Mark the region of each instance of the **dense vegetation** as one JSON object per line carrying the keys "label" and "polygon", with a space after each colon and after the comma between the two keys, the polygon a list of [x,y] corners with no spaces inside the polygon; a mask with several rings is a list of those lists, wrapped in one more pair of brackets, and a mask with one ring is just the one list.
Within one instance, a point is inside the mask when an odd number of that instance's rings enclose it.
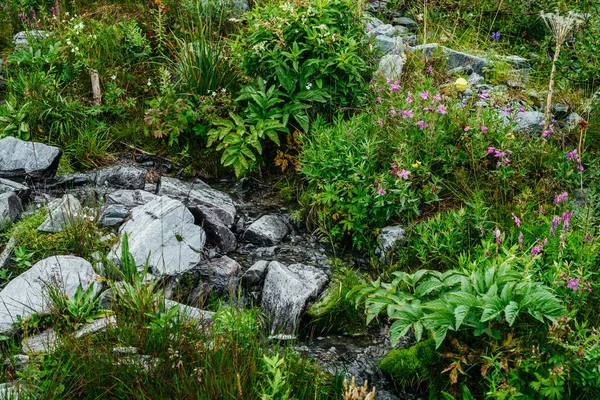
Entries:
{"label": "dense vegetation", "polygon": [[[586,399],[600,398],[600,275],[599,143],[600,121],[600,5],[591,1],[391,0],[374,11],[375,16],[390,23],[397,11],[418,21],[417,42],[440,43],[455,50],[485,55],[496,62],[485,78],[495,90],[473,90],[469,98],[455,81],[468,75],[445,70],[443,55],[405,51],[402,78],[394,82],[374,74],[380,56],[374,38],[365,33],[363,2],[351,0],[254,0],[245,14],[239,2],[190,0],[176,1],[76,1],[9,0],[0,3],[0,135],[59,145],[65,151],[62,174],[107,165],[123,151],[123,143],[173,160],[185,176],[237,178],[252,175],[268,181],[284,175],[281,195],[295,202],[295,218],[305,221],[323,240],[352,255],[372,255],[370,265],[358,270],[340,267],[330,288],[309,315],[319,330],[354,334],[379,324],[389,324],[392,343],[409,333],[419,343],[409,349],[391,351],[380,366],[402,388],[428,389],[431,398]],[[170,310],[158,307],[160,290],[134,273],[116,273],[110,284],[118,298],[118,328],[87,339],[66,339],[59,349],[9,377],[30,384],[41,398],[261,398],[340,398],[343,391],[340,378],[325,373],[289,349],[267,341],[258,310],[241,311],[222,305],[210,329],[175,319]],[[21,221],[2,236],[18,240],[14,272],[3,270],[0,279],[7,281],[47,255],[67,252],[90,258],[95,251],[105,254],[110,244],[102,241],[94,221],[43,239],[34,229],[44,219],[44,210]],[[53,319],[65,337],[100,308],[97,300],[83,294],[69,303],[57,299]],[[531,110],[545,111],[550,81],[554,89],[551,106],[559,102],[583,118],[573,126],[548,117],[540,128],[526,133],[517,130],[520,115]],[[168,355],[169,362],[141,372],[112,360],[112,348],[134,346],[149,357]],[[383,258],[374,256],[380,229],[396,223],[406,228],[407,244]],[[539,12],[580,15],[560,48]],[[512,71],[501,56],[518,55],[529,59],[532,69],[525,87],[504,86]],[[29,34],[29,44],[14,49],[12,37],[19,31],[45,30],[48,34]],[[103,98],[94,100],[90,75],[98,73]],[[36,331],[49,320],[24,320],[21,329]],[[6,339],[2,348],[7,356],[15,352],[13,341]]]}

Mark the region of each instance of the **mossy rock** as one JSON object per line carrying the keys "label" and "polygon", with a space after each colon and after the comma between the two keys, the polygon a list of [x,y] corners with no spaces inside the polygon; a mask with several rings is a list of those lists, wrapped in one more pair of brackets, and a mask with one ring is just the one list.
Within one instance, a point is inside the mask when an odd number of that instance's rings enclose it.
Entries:
{"label": "mossy rock", "polygon": [[403,387],[410,386],[417,386],[432,377],[431,372],[435,367],[439,360],[439,356],[436,350],[434,339],[429,339],[418,343],[410,348],[394,350],[390,351],[384,359],[380,362],[379,366],[382,371],[389,376],[399,385]]}
{"label": "mossy rock", "polygon": [[355,286],[361,284],[361,279],[355,272],[348,268],[343,268],[334,273],[333,280],[316,303],[309,308],[308,313],[312,323],[319,331],[327,333],[360,334],[366,330],[366,318],[362,310],[356,308],[352,299],[347,299],[346,296]]}

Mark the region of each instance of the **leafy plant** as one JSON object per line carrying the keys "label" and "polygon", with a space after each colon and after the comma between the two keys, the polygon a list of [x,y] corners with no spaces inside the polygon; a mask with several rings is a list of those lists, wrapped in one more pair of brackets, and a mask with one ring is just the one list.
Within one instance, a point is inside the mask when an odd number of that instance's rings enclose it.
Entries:
{"label": "leafy plant", "polygon": [[106,315],[107,310],[98,309],[99,301],[94,283],[93,281],[84,292],[80,284],[72,297],[66,296],[61,289],[55,286],[48,286],[48,294],[53,306],[54,327],[64,330],[76,329],[85,324],[93,322],[96,319]]}
{"label": "leafy plant", "polygon": [[261,400],[267,400],[286,399],[290,397],[291,391],[283,371],[285,359],[278,354],[271,356],[263,355],[263,361],[265,369],[266,381],[266,385],[261,396]]}
{"label": "leafy plant", "polygon": [[357,302],[364,298],[368,324],[385,308],[389,319],[394,321],[390,329],[391,339],[394,344],[412,328],[419,341],[425,330],[432,333],[437,347],[441,346],[449,332],[459,332],[468,330],[475,337],[485,334],[494,339],[501,340],[518,319],[530,316],[542,323],[547,319],[551,321],[566,314],[565,309],[548,287],[537,282],[533,282],[524,274],[514,269],[517,258],[507,250],[505,258],[501,257],[490,267],[482,271],[477,268],[469,273],[452,270],[442,273],[436,271],[420,270],[412,274],[401,272],[394,272],[395,279],[390,283],[383,283],[379,280],[374,281],[370,286],[358,291]]}

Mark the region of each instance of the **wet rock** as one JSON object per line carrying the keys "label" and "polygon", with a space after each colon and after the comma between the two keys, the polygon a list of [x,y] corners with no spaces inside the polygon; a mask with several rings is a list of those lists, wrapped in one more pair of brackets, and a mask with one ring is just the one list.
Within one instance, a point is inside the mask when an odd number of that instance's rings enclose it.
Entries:
{"label": "wet rock", "polygon": [[254,287],[258,286],[263,282],[266,275],[269,262],[264,260],[260,260],[255,263],[243,274],[242,278],[242,282],[245,287]]}
{"label": "wet rock", "polygon": [[521,133],[531,134],[535,134],[541,132],[545,121],[545,117],[543,113],[534,111],[519,113],[517,113],[516,120],[518,124],[517,131]]}
{"label": "wet rock", "polygon": [[41,143],[27,142],[9,136],[0,140],[0,177],[20,182],[22,182],[27,179],[38,180],[54,177],[57,170],[62,151],[56,147],[46,145]]}
{"label": "wet rock", "polygon": [[406,239],[405,230],[399,226],[389,226],[383,228],[377,238],[377,246],[375,252],[382,262],[390,261],[391,255],[393,252],[406,244]]}
{"label": "wet rock", "polygon": [[381,52],[385,55],[388,54],[401,54],[403,47],[403,41],[401,37],[390,37],[381,35],[376,37],[376,43]]}
{"label": "wet rock", "polygon": [[[4,366],[12,369],[16,371],[19,371],[23,369],[29,363],[30,359],[30,357],[24,354],[18,354],[11,357],[4,362]],[[4,398],[2,397],[0,396],[0,398]]]}
{"label": "wet rock", "polygon": [[373,30],[373,34],[376,36],[380,36],[381,35],[385,36],[392,37],[394,36],[396,32],[395,28],[391,25],[387,24],[384,24],[377,27]]}
{"label": "wet rock", "polygon": [[398,17],[393,19],[394,24],[397,25],[405,27],[411,31],[413,32],[417,32],[418,30],[418,24],[413,20],[407,17]]}
{"label": "wet rock", "polygon": [[[48,285],[55,285],[64,294],[72,297],[79,286],[85,291],[96,279],[100,278],[94,271],[91,264],[82,258],[71,256],[53,256],[40,261],[34,265],[28,270],[10,281],[0,293],[0,333],[5,334],[13,331],[12,322],[16,322],[16,316],[20,315],[25,318],[35,314],[44,314],[50,311],[51,302],[47,294]],[[94,288],[96,292],[100,291],[101,285],[96,281]]]}
{"label": "wet rock", "polygon": [[328,277],[323,271],[311,266],[300,264],[294,264],[286,266],[278,262],[274,261],[269,264],[262,295],[262,300],[261,304],[270,321],[272,334],[282,329],[287,333],[292,332],[297,325],[302,314],[306,309],[309,303],[317,298],[328,282]]}
{"label": "wet rock", "polygon": [[128,216],[130,211],[124,205],[113,204],[103,208],[100,216],[99,223],[104,226],[115,226],[123,223]]}
{"label": "wet rock", "polygon": [[[188,209],[179,201],[163,196],[135,208],[131,212],[131,219],[121,226],[118,232],[122,235],[127,233],[129,242],[129,249],[135,260],[139,270],[143,270],[147,260],[150,268],[150,272],[156,276],[173,275],[192,269],[200,263],[206,238],[205,234],[201,227],[194,224],[194,217]],[[112,249],[111,258],[118,263],[121,253],[121,240]]]}
{"label": "wet rock", "polygon": [[395,31],[395,35],[406,35],[409,33],[409,29],[407,27],[403,26],[394,26]]}
{"label": "wet rock", "polygon": [[176,301],[165,299],[164,303],[165,311],[168,311],[174,307],[178,307],[178,312],[179,316],[187,320],[195,320],[201,324],[208,324],[212,322],[215,313],[213,312],[203,310],[176,302]]}
{"label": "wet rock", "polygon": [[584,120],[579,114],[575,113],[572,113],[568,115],[564,121],[564,128],[569,131],[573,131],[577,129],[579,125],[580,121],[584,121]]}
{"label": "wet rock", "polygon": [[242,269],[240,265],[234,260],[224,255],[223,257],[212,259],[206,264],[201,267],[201,277],[203,282],[205,294],[209,292],[214,292],[219,295],[226,296],[234,295],[236,293]]}
{"label": "wet rock", "polygon": [[568,115],[568,107],[565,105],[560,103],[556,103],[552,108],[552,114],[555,120],[559,121],[565,119]]}
{"label": "wet rock", "polygon": [[23,184],[6,179],[0,177],[0,193],[4,193],[13,192],[23,201],[29,199],[31,193],[31,189],[27,186]]}
{"label": "wet rock", "polygon": [[23,210],[21,200],[14,192],[9,192],[0,194],[0,230],[6,227],[14,221],[19,218]]}
{"label": "wet rock", "polygon": [[254,244],[271,246],[280,243],[289,232],[289,227],[278,215],[264,215],[249,226],[244,235],[244,239],[249,241]]}
{"label": "wet rock", "polygon": [[400,80],[404,63],[404,59],[401,55],[390,54],[383,56],[379,63],[379,67],[376,73],[378,75],[380,75],[387,79],[392,81],[396,81]]}
{"label": "wet rock", "polygon": [[22,31],[17,33],[14,37],[12,43],[16,50],[17,49],[25,48],[29,46],[29,40],[35,41],[40,40],[48,36],[48,32],[41,30],[31,30],[29,31]]}
{"label": "wet rock", "polygon": [[197,223],[203,227],[210,236],[210,239],[216,242],[225,253],[235,250],[237,243],[235,236],[230,229],[235,221],[236,209],[232,199],[229,195],[214,189],[205,183],[199,180],[193,183],[183,182],[174,178],[162,177],[158,191],[158,194],[162,196],[168,196],[179,200],[187,206],[193,214]]}
{"label": "wet rock", "polygon": [[[61,232],[65,229],[70,227],[81,218],[85,218],[80,202],[76,198],[69,194],[63,196],[59,203],[53,205],[49,215],[43,223],[38,227],[38,231],[52,233]],[[49,204],[49,209],[51,208]]]}
{"label": "wet rock", "polygon": [[143,205],[160,197],[143,190],[118,190],[112,193],[111,193],[106,196],[106,205],[103,209],[100,216],[100,224],[107,226],[112,226],[117,225],[125,221],[132,209],[138,206]]}
{"label": "wet rock", "polygon": [[460,67],[469,68],[478,75],[485,76],[485,69],[491,66],[491,61],[485,58],[453,50],[435,43],[413,46],[410,50],[423,53],[428,58],[433,57],[434,53],[439,49],[446,58],[446,62],[445,67],[447,71]]}
{"label": "wet rock", "polygon": [[112,188],[129,189],[133,190],[138,189],[144,189],[146,181],[147,170],[133,165],[118,165],[99,170],[94,173],[94,181],[97,186],[107,186]]}

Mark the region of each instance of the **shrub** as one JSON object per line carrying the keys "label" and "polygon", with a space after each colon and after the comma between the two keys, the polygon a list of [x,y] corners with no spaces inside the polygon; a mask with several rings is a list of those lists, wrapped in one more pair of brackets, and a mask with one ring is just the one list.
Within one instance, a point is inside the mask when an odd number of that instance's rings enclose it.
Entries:
{"label": "shrub", "polygon": [[[280,84],[288,96],[292,97],[296,93],[312,86],[325,91],[330,96],[330,115],[334,115],[340,107],[352,107],[365,101],[365,83],[372,71],[369,64],[370,56],[364,36],[364,28],[361,21],[361,4],[350,0],[333,0],[321,1],[311,0],[306,2],[270,2],[256,7],[245,16],[248,25],[246,30],[239,36],[236,50],[244,73],[254,77],[261,77],[266,80],[268,85]],[[295,80],[298,84],[290,85],[290,80]]]}

